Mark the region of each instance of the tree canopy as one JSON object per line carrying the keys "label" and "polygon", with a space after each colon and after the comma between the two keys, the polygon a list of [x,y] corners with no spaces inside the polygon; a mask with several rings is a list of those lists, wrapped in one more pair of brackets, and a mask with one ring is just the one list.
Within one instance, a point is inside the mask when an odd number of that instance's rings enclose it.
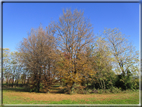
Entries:
{"label": "tree canopy", "polygon": [[[123,75],[123,80],[127,79],[124,77],[130,77],[130,73],[138,76],[138,64],[139,60],[138,52],[135,50],[133,45],[128,41],[126,36],[121,33],[118,28],[110,29],[105,29],[102,35],[98,36],[94,34],[92,25],[88,19],[84,17],[84,12],[76,10],[72,11],[69,9],[66,10],[63,10],[63,14],[59,18],[58,22],[51,22],[45,29],[41,26],[37,29],[31,29],[31,31],[27,38],[24,38],[20,43],[19,47],[18,52],[10,53],[9,49],[3,49],[3,55],[4,75],[7,79],[12,78],[18,80],[21,74],[21,79],[25,81],[29,76],[29,81],[30,91],[35,91],[39,92],[41,91],[45,92],[49,92],[52,85],[59,82],[64,84],[68,90],[69,93],[73,92],[75,85],[87,86],[89,82],[92,87],[104,89],[112,87],[115,83],[116,73],[119,75]],[[22,73],[17,74],[20,70]],[[124,84],[127,82],[126,80]]]}

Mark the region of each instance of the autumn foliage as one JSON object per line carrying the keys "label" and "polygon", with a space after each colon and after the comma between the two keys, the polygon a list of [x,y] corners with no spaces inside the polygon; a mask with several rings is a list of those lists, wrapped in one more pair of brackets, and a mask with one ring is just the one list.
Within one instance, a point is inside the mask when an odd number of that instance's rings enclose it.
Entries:
{"label": "autumn foliage", "polygon": [[[59,21],[55,23],[56,22],[51,22],[45,29],[41,26],[37,29],[32,29],[27,38],[25,38],[20,42],[19,51],[18,49],[19,54],[17,55],[19,63],[25,68],[26,72],[21,76],[24,82],[25,74],[28,73],[29,79],[28,86],[30,87],[30,91],[39,92],[50,92],[51,87],[56,83],[60,83],[61,86],[65,87],[64,91],[65,89],[69,93],[73,93],[77,89],[83,89],[89,87],[99,89],[106,89],[119,85],[115,83],[116,74],[123,75],[123,79],[120,79],[126,84],[126,77],[131,77],[126,75],[128,70],[132,73],[137,73],[137,64],[138,60],[137,53],[133,52],[135,54],[131,54],[128,52],[132,52],[133,47],[128,44],[126,45],[125,37],[120,33],[118,29],[106,29],[102,36],[98,36],[94,35],[92,26],[88,19],[85,18],[83,12],[76,10],[72,11],[67,9],[65,12],[63,9],[63,15],[59,17]],[[123,46],[125,43],[125,47],[121,47]],[[5,74],[8,77],[9,76]]]}

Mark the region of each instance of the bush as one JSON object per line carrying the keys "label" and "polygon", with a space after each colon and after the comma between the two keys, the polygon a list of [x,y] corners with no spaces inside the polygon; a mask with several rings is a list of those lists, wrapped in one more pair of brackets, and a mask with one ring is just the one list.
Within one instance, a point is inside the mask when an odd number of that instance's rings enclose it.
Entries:
{"label": "bush", "polygon": [[132,85],[132,89],[139,89],[139,79],[137,78],[133,80]]}
{"label": "bush", "polygon": [[78,93],[79,94],[84,94],[85,92],[85,90],[84,89],[80,89]]}
{"label": "bush", "polygon": [[110,87],[110,92],[114,93],[118,93],[121,92],[121,88],[113,87],[111,89]]}
{"label": "bush", "polygon": [[63,89],[64,93],[69,94],[71,94],[70,86],[67,86]]}
{"label": "bush", "polygon": [[101,94],[103,93],[103,90],[102,89],[98,89],[98,93]]}
{"label": "bush", "polygon": [[98,93],[98,90],[92,90],[91,94],[92,93]]}
{"label": "bush", "polygon": [[105,93],[110,93],[110,91],[111,90],[107,89],[106,88]]}
{"label": "bush", "polygon": [[78,94],[76,93],[78,93],[80,89],[76,88],[74,91],[74,93]]}
{"label": "bush", "polygon": [[74,92],[72,93],[83,94],[89,94],[89,90],[90,91],[86,86],[75,86],[74,88]]}
{"label": "bush", "polygon": [[89,94],[90,93],[93,91],[90,89],[87,90]]}
{"label": "bush", "polygon": [[115,86],[119,88],[121,87],[122,90],[131,89],[133,89],[133,86],[134,82],[133,84],[133,79],[130,75],[124,76],[121,74],[122,75],[117,75],[117,77],[115,81]]}

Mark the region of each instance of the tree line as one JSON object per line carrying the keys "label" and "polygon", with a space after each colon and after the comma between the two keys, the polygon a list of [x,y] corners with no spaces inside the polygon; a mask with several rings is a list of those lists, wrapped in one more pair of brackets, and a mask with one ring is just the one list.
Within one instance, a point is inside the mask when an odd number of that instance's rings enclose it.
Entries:
{"label": "tree line", "polygon": [[[139,55],[132,44],[127,40],[128,37],[120,32],[118,28],[109,29],[105,28],[101,35],[95,35],[93,31],[93,27],[89,20],[84,17],[84,12],[76,10],[72,11],[69,9],[66,10],[63,10],[63,14],[59,18],[58,22],[51,22],[45,29],[41,26],[37,29],[32,29],[27,38],[25,38],[21,41],[17,52],[11,52],[11,54],[8,49],[3,49],[3,65],[4,77],[7,79],[12,78],[12,84],[14,83],[14,79],[17,80],[17,85],[19,79],[25,80],[28,76],[29,78],[27,83],[30,88],[30,91],[39,92],[48,92],[53,84],[59,83],[63,86],[66,86],[66,90],[70,93],[74,92],[75,86],[84,86],[99,89],[108,89],[114,87],[120,87],[123,89],[134,88],[138,88],[138,79],[137,81],[133,79],[133,76],[138,76],[139,74],[138,61],[139,63]],[[9,52],[11,57],[8,57]]]}

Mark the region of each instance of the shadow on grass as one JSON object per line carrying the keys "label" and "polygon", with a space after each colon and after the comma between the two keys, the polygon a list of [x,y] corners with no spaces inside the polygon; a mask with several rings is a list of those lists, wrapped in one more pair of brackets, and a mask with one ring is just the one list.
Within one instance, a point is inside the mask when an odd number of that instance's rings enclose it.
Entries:
{"label": "shadow on grass", "polygon": [[[31,93],[29,88],[27,86],[23,86],[19,85],[18,87],[13,86],[15,87],[4,85],[3,86],[3,91],[8,91],[21,92],[30,92]],[[59,86],[52,86],[50,93],[57,94],[62,94],[65,92],[61,89],[58,89]],[[44,92],[35,92],[38,93],[46,93]]]}
{"label": "shadow on grass", "polygon": [[9,91],[22,92],[30,92],[28,88],[24,86],[22,87],[15,87],[3,86],[3,91]]}
{"label": "shadow on grass", "polygon": [[59,87],[59,85],[54,85],[56,86],[51,86],[54,87]]}
{"label": "shadow on grass", "polygon": [[[28,92],[33,93],[29,91],[31,90],[25,85],[19,84],[18,85],[17,87],[15,84],[13,88],[11,84],[9,86],[5,84],[3,84],[3,91],[8,91],[21,92]],[[53,86],[52,86],[49,92],[49,93],[58,94],[65,94],[64,89],[60,89],[57,87],[61,87],[59,85],[55,85]],[[48,93],[46,92],[35,92],[38,93]],[[16,86],[16,87],[15,88],[15,86]]]}

